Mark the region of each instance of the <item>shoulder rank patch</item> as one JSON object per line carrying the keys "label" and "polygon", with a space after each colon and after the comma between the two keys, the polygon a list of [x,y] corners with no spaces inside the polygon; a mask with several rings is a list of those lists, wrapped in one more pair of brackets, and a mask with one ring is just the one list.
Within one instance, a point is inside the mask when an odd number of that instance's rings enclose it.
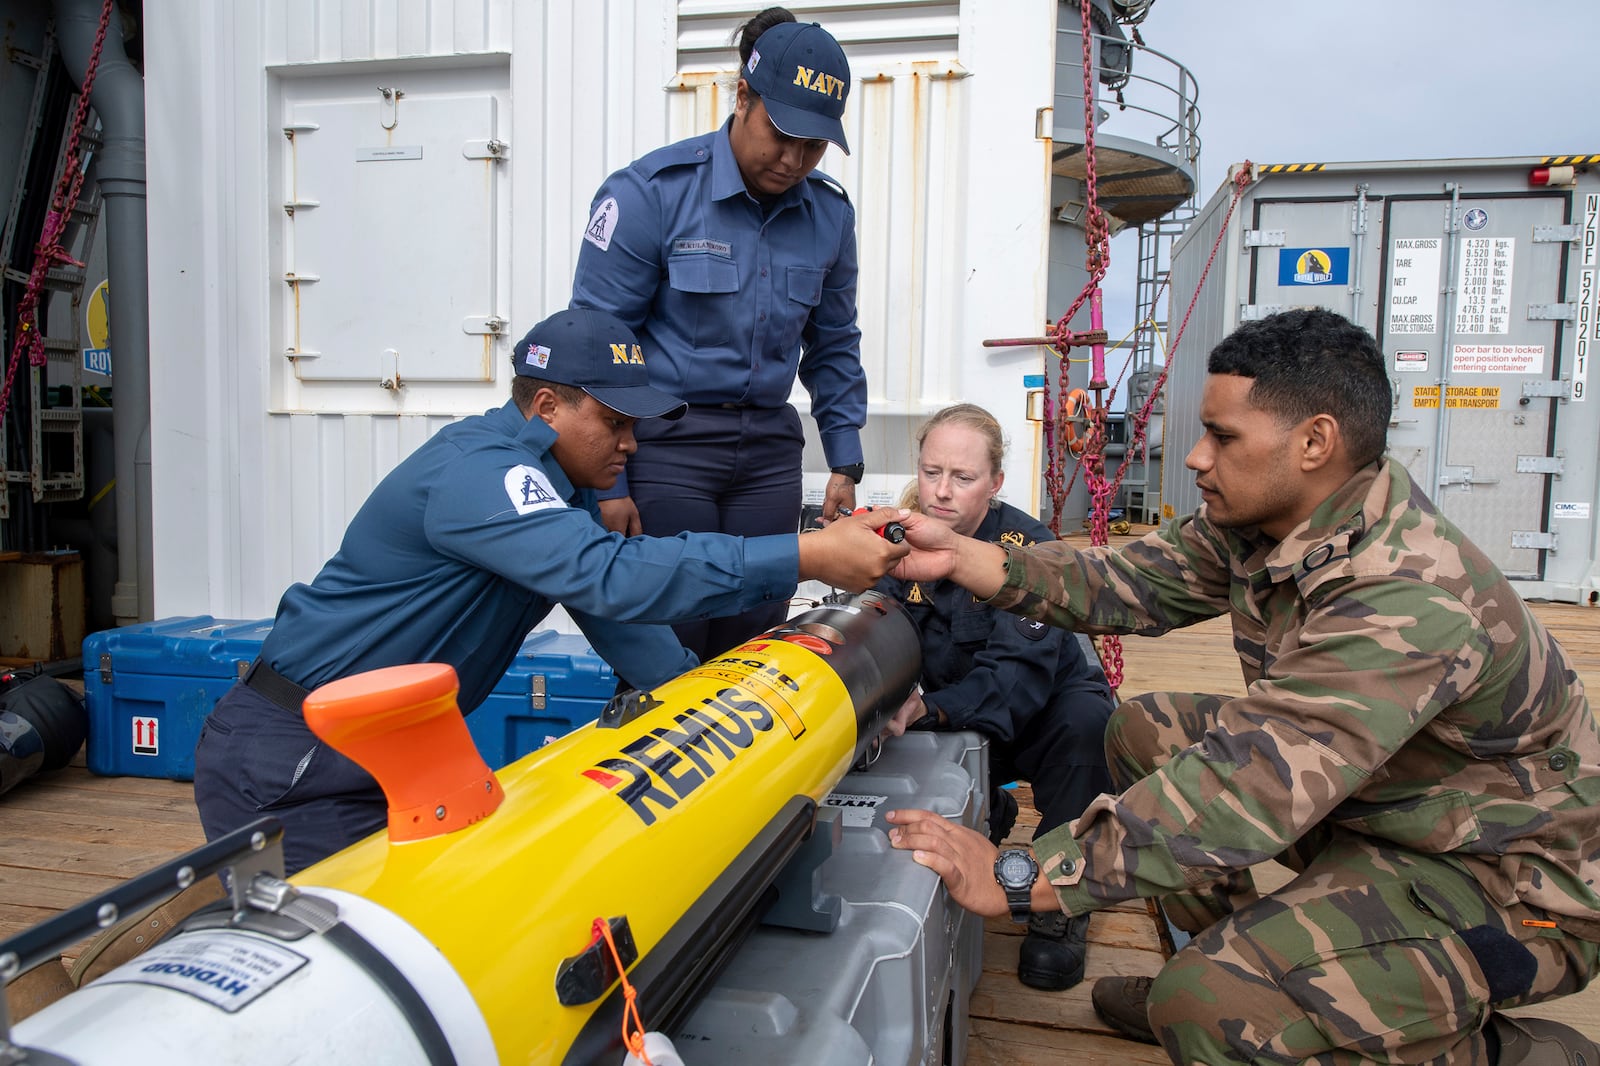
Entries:
{"label": "shoulder rank patch", "polygon": [[534,466],[520,465],[508,469],[504,477],[504,486],[511,503],[519,515],[526,515],[538,510],[566,507],[565,502],[558,496],[544,471]]}
{"label": "shoulder rank patch", "polygon": [[814,170],[806,176],[808,180],[813,181],[831,190],[849,204],[850,200],[847,192],[841,183],[836,179],[820,171]]}
{"label": "shoulder rank patch", "polygon": [[999,543],[1009,546],[1018,547],[1025,547],[1032,546],[1036,541],[1027,538],[1025,534],[1017,530],[1008,530],[1001,533]]}
{"label": "shoulder rank patch", "polygon": [[1026,618],[1018,617],[1015,622],[1019,633],[1026,638],[1033,641],[1039,641],[1046,636],[1049,628],[1046,623]]}
{"label": "shoulder rank patch", "polygon": [[583,239],[604,251],[608,250],[612,235],[619,219],[619,208],[616,199],[608,196],[596,207],[585,230]]}

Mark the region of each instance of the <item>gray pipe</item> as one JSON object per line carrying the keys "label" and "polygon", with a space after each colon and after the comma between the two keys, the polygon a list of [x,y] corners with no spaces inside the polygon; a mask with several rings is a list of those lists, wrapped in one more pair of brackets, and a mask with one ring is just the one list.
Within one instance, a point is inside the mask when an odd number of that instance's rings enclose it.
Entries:
{"label": "gray pipe", "polygon": [[[144,89],[142,78],[127,57],[118,12],[113,12],[102,49],[90,100],[102,123],[102,143],[94,167],[104,204],[109,288],[109,335],[114,358],[114,415],[118,562],[112,612],[120,625],[154,618],[150,457],[150,406]],[[54,13],[62,57],[72,78],[82,86],[99,24],[103,0],[55,0]]]}

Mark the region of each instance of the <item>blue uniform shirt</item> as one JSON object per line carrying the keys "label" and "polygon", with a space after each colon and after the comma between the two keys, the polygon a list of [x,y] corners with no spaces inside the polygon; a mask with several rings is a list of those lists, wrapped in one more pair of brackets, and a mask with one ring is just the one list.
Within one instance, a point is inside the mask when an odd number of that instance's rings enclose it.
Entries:
{"label": "blue uniform shirt", "polygon": [[854,209],[838,185],[817,172],[765,206],[747,192],[729,141],[730,119],[720,130],[655,150],[610,176],[597,192],[576,268],[572,305],[609,311],[627,323],[647,346],[651,383],[693,404],[779,407],[786,403],[797,375],[809,394],[828,465],[837,467],[862,461],[859,431],[865,422],[867,393],[856,316],[857,265]]}
{"label": "blue uniform shirt", "polygon": [[504,407],[449,425],[423,444],[380,483],[352,520],[340,548],[310,585],[296,584],[285,593],[261,655],[275,671],[308,688],[361,671],[412,662],[444,662],[456,667],[460,681],[459,703],[464,712],[478,706],[504,674],[526,635],[558,603],[564,605],[600,656],[636,687],[655,686],[696,664],[666,625],[624,625],[628,622],[667,622],[731,613],[791,595],[798,578],[798,545],[795,536],[740,538],[702,532],[669,538],[625,538],[600,526],[593,490],[575,490],[549,451],[557,436],[541,419],[528,419],[509,401]]}

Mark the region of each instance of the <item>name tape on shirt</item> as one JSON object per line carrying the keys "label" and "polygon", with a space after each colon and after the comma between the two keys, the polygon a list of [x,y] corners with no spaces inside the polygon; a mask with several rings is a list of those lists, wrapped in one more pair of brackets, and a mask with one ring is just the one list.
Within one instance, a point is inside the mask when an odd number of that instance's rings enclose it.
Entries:
{"label": "name tape on shirt", "polygon": [[519,515],[525,515],[538,510],[566,507],[565,503],[555,492],[546,474],[538,467],[520,465],[507,470],[504,479],[505,488],[511,503]]}
{"label": "name tape on shirt", "polygon": [[675,238],[672,244],[672,254],[702,253],[731,258],[732,252],[731,243],[709,238]]}
{"label": "name tape on shirt", "polygon": [[619,219],[619,207],[614,197],[606,197],[595,209],[585,230],[584,239],[604,251],[609,249],[611,238]]}

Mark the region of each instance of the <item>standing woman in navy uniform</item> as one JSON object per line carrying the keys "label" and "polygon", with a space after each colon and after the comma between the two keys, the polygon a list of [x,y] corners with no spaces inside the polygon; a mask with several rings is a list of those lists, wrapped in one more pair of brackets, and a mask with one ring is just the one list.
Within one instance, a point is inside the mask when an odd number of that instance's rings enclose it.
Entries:
{"label": "standing woman in navy uniform", "polygon": [[[796,376],[808,390],[830,474],[824,504],[825,521],[852,509],[864,465],[859,433],[865,420],[867,392],[856,317],[857,263],[854,210],[839,184],[815,170],[829,142],[849,152],[841,120],[851,76],[843,51],[830,33],[775,6],[758,14],[739,29],[741,65],[734,114],[719,130],[655,150],[609,177],[596,194],[575,273],[572,306],[606,310],[628,323],[651,352],[651,383],[687,399],[690,411],[676,423],[642,426],[625,478],[600,501],[603,521],[618,533],[669,536],[685,530],[750,535],[792,532],[800,525],[803,437],[799,414],[788,402]],[[676,625],[680,639],[703,661],[782,620],[787,607],[778,603],[741,615]]]}
{"label": "standing woman in navy uniform", "polygon": [[[1105,758],[1104,733],[1113,706],[1103,670],[1088,660],[1076,635],[995,609],[951,581],[912,582],[885,577],[877,588],[901,601],[919,628],[923,667],[921,685],[889,724],[896,735],[907,729],[974,730],[990,738],[991,782],[1030,781],[1040,820],[1035,836],[1077,818],[1097,795],[1114,791]],[[1004,439],[996,419],[980,406],[962,403],[936,412],[918,434],[917,480],[901,503],[976,539],[1021,546],[1055,537],[1038,519],[997,499],[1003,480]],[[1057,912],[1031,914],[1019,958],[1019,979],[1033,987],[1057,991],[1078,984],[1085,974],[1087,915],[1068,918]],[[1007,791],[996,789],[991,800],[991,837],[997,845],[1013,825],[1018,808]]]}

